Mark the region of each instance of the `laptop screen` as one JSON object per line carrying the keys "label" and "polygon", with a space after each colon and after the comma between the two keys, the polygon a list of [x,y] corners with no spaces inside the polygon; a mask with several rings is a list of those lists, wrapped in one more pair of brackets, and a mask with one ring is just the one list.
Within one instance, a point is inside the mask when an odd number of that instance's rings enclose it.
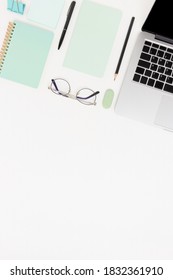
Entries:
{"label": "laptop screen", "polygon": [[144,24],[142,27],[142,31],[145,31],[153,34],[158,35],[171,39],[173,39],[173,14],[171,6],[170,8],[171,3],[167,3],[170,1],[158,0],[156,0]]}

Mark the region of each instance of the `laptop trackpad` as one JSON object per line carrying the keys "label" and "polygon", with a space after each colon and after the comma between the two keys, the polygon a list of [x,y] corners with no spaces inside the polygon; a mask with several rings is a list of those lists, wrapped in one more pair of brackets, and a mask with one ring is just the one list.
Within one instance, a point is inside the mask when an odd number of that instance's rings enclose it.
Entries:
{"label": "laptop trackpad", "polygon": [[158,125],[171,130],[173,131],[173,96],[163,95],[165,96],[162,96],[161,100],[156,116],[154,123],[157,125]]}

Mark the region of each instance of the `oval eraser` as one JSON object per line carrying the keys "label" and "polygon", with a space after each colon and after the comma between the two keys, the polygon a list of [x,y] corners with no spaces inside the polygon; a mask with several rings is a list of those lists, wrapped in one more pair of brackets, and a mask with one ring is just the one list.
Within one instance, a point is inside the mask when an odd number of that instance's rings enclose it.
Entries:
{"label": "oval eraser", "polygon": [[107,89],[105,92],[102,103],[103,107],[107,109],[107,108],[111,108],[109,107],[113,104],[112,103],[114,96],[114,91],[111,89]]}

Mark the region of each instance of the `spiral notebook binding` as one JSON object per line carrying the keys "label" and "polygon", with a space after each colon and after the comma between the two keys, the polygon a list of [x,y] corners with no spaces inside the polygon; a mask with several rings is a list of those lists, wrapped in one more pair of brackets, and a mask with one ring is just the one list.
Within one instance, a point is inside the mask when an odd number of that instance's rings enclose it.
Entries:
{"label": "spiral notebook binding", "polygon": [[15,27],[16,24],[12,22],[9,22],[6,33],[4,39],[1,49],[0,54],[0,73],[1,73],[5,60],[8,50],[13,34]]}

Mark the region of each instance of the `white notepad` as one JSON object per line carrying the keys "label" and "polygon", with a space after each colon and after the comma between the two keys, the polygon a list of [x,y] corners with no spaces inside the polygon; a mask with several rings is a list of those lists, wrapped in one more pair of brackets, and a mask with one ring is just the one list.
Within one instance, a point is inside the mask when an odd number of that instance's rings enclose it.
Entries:
{"label": "white notepad", "polygon": [[44,25],[50,28],[51,28],[55,29],[58,22],[60,16],[65,0],[43,0],[45,1],[39,0],[30,0],[31,2],[30,8],[27,17],[28,19],[33,21],[34,22]]}

